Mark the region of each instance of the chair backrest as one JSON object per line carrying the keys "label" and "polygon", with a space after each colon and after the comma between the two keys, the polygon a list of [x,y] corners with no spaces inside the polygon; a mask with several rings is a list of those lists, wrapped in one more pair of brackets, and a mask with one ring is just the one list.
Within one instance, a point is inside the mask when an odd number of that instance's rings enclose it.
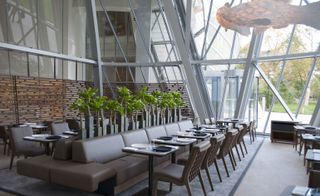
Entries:
{"label": "chair backrest", "polygon": [[66,119],[66,121],[68,124],[70,129],[73,130],[80,131],[80,123],[75,119]]}
{"label": "chair backrest", "polygon": [[213,164],[216,159],[218,150],[219,150],[225,138],[224,134],[219,134],[217,135],[216,135],[210,139],[211,146],[210,147],[208,150],[203,162],[202,167],[203,169],[207,167],[208,167]]}
{"label": "chair backrest", "polygon": [[203,141],[192,147],[191,151],[189,155],[188,160],[184,168],[183,175],[182,177],[184,182],[192,181],[199,173],[201,169],[201,166],[208,149],[209,149],[210,145],[211,145],[209,141]]}
{"label": "chair backrest", "polygon": [[206,125],[210,125],[211,123],[210,119],[209,118],[205,118],[204,121],[204,122]]}
{"label": "chair backrest", "polygon": [[179,125],[176,123],[173,123],[169,124],[165,124],[164,127],[165,125],[165,129],[166,131],[168,136],[176,135],[178,131],[180,131]]}
{"label": "chair backrest", "polygon": [[193,124],[191,120],[186,120],[178,122],[179,128],[180,126],[180,131],[185,131],[189,129],[193,128]]}
{"label": "chair backrest", "polygon": [[239,135],[237,139],[237,143],[240,143],[243,139],[243,138],[246,134],[247,133],[249,128],[251,127],[245,124],[244,125],[243,123],[242,128],[239,129]]}
{"label": "chair backrest", "polygon": [[255,125],[255,121],[250,121],[249,128],[247,131],[248,132],[253,131]]}
{"label": "chair backrest", "polygon": [[309,175],[308,187],[311,188],[319,188],[320,186],[320,171],[318,170],[310,170]]}
{"label": "chair backrest", "polygon": [[70,131],[68,124],[69,123],[63,122],[61,123],[52,123],[52,134],[55,135],[60,135],[64,133],[62,132],[69,131]]}
{"label": "chair backrest", "polygon": [[218,158],[221,158],[227,155],[232,147],[233,141],[236,136],[237,136],[238,132],[239,131],[232,129],[234,130],[230,130],[226,133],[226,137],[221,146],[218,156]]}
{"label": "chair backrest", "polygon": [[25,139],[22,139],[26,136],[31,136],[33,133],[32,128],[28,126],[24,127],[12,127],[9,131],[9,135],[11,147],[13,151],[16,155],[19,155],[19,152],[21,152],[30,147],[33,146],[33,142],[23,140]]}

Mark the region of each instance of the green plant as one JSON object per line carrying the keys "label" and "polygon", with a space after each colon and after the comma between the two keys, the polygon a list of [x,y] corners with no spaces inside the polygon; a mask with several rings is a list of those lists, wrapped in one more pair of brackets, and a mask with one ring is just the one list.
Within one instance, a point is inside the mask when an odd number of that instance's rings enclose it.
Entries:
{"label": "green plant", "polygon": [[124,114],[125,116],[127,115],[128,105],[128,104],[132,98],[132,92],[126,87],[118,87],[117,90],[117,96],[118,94],[117,98],[120,104],[123,106],[124,110]]}
{"label": "green plant", "polygon": [[178,108],[184,107],[185,105],[185,101],[184,101],[180,92],[174,91],[176,92],[171,92],[172,95],[175,103],[175,106]]}
{"label": "green plant", "polygon": [[91,116],[91,105],[93,100],[94,100],[98,90],[90,87],[85,89],[79,93],[79,99],[82,99],[83,101],[84,106],[83,104],[83,106],[87,108],[86,114],[90,116]]}
{"label": "green plant", "polygon": [[122,117],[125,114],[123,106],[116,100],[107,100],[105,105],[104,108],[106,110],[110,111],[110,122],[114,124],[116,124],[116,113],[119,113]]}
{"label": "green plant", "polygon": [[128,106],[127,110],[128,114],[132,119],[132,123],[135,119],[136,122],[138,117],[138,112],[143,110],[145,107],[145,105],[143,101],[137,97],[133,96],[131,100],[128,102]]}
{"label": "green plant", "polygon": [[[148,93],[148,89],[147,87],[143,87],[137,92],[136,97],[140,99],[144,104],[144,109],[146,113],[150,114],[150,113],[154,114],[154,111],[156,106],[157,100],[155,96],[154,96],[150,93]],[[142,113],[143,118],[144,120],[144,113]]]}

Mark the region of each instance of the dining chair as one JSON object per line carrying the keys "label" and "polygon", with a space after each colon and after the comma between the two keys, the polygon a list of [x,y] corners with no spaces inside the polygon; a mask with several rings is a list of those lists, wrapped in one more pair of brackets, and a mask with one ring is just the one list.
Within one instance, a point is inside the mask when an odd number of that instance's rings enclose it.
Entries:
{"label": "dining chair", "polygon": [[69,127],[71,130],[80,131],[80,122],[76,119],[66,119],[66,123],[67,122]]}
{"label": "dining chair", "polygon": [[[233,130],[229,130],[226,134],[226,137],[222,144],[218,154],[217,157],[217,159],[221,159],[223,161],[224,167],[228,178],[229,177],[230,177],[228,169],[226,164],[225,157],[225,156],[229,155],[230,160],[234,171],[235,169],[235,167],[233,159],[231,155],[232,143],[234,139],[238,133],[238,131],[234,129],[231,129]],[[216,165],[217,170],[219,170],[218,165]]]}
{"label": "dining chair", "polygon": [[200,172],[202,163],[208,150],[210,146],[210,141],[203,141],[193,146],[189,155],[188,160],[185,165],[171,164],[163,168],[156,169],[153,175],[154,179],[153,184],[154,184],[153,189],[153,194],[151,195],[157,196],[157,187],[158,181],[164,181],[170,183],[170,192],[172,189],[172,183],[177,184],[175,185],[181,186],[185,185],[187,189],[189,196],[192,196],[191,190],[190,183],[194,178],[198,176],[199,178],[204,195],[206,195],[206,193],[203,180]]}
{"label": "dining chair", "polygon": [[[248,153],[244,139],[244,137],[248,131],[249,127],[248,125],[244,124],[242,125],[243,127],[240,131],[237,141],[238,146],[239,145],[241,153],[242,153],[243,159],[245,156],[244,151],[244,149],[247,155]],[[243,144],[243,148],[242,146]]]}
{"label": "dining chair", "polygon": [[32,128],[28,126],[24,127],[12,127],[9,131],[9,135],[11,148],[11,152],[10,169],[12,169],[13,161],[15,156],[24,156],[24,158],[45,154],[45,149],[41,146],[37,145],[34,143],[29,141],[25,141],[23,138],[26,136],[31,136],[33,133]]}
{"label": "dining chair", "polygon": [[69,131],[70,131],[70,129],[68,125],[68,123],[64,122],[60,122],[58,123],[52,123],[52,134],[55,135],[61,135],[64,133],[62,132]]}
{"label": "dining chair", "polygon": [[239,131],[238,132],[237,135],[233,138],[232,145],[232,147],[230,151],[232,157],[234,161],[235,166],[237,166],[236,160],[233,152],[233,149],[236,149],[236,152],[238,156],[239,161],[241,161],[241,159],[238,147],[238,141],[240,137],[241,131],[243,130],[243,126],[241,125],[239,126],[235,129]]}
{"label": "dining chair", "polygon": [[[205,157],[201,166],[201,170],[205,170],[210,184],[211,190],[214,191],[214,189],[211,177],[209,171],[209,167],[213,164],[217,165],[216,159],[218,150],[219,150],[222,143],[225,138],[224,134],[220,134],[213,136],[210,140],[211,145],[209,149],[208,149]],[[181,165],[185,165],[187,163],[188,159],[185,157],[184,157],[177,160],[177,163]],[[219,170],[217,170],[220,182],[222,182],[221,176]]]}

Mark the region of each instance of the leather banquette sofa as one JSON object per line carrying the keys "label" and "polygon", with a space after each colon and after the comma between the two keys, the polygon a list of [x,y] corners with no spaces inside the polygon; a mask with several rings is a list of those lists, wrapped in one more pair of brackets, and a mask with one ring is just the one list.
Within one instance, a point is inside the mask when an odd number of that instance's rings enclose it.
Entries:
{"label": "leather banquette sofa", "polygon": [[[148,173],[148,156],[130,154],[122,152],[122,148],[126,146],[130,146],[135,143],[150,143],[151,140],[162,136],[170,136],[175,134],[179,131],[182,131],[193,127],[191,120],[188,120],[175,123],[146,128],[102,137],[85,140],[61,140],[56,143],[54,152],[52,157],[44,155],[27,159],[17,161],[17,174],[40,179],[48,182],[70,187],[84,191],[101,193],[108,195],[113,195],[122,191],[146,178]],[[169,163],[170,157],[163,157],[155,158],[155,167],[159,167],[164,166]],[[177,151],[176,156],[180,156],[188,150],[181,148]]]}

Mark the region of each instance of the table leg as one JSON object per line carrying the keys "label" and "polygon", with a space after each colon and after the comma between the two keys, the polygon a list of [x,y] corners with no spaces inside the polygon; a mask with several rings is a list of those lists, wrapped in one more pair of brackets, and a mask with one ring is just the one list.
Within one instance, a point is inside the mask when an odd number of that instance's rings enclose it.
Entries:
{"label": "table leg", "polygon": [[149,180],[148,195],[152,196],[150,195],[152,195],[153,183],[153,155],[149,155]]}
{"label": "table leg", "polygon": [[172,153],[171,158],[171,163],[175,163],[176,161],[176,153],[174,153],[176,152]]}
{"label": "table leg", "polygon": [[44,145],[45,145],[45,151],[47,155],[50,155],[51,154],[50,149],[49,143],[46,142]]}

